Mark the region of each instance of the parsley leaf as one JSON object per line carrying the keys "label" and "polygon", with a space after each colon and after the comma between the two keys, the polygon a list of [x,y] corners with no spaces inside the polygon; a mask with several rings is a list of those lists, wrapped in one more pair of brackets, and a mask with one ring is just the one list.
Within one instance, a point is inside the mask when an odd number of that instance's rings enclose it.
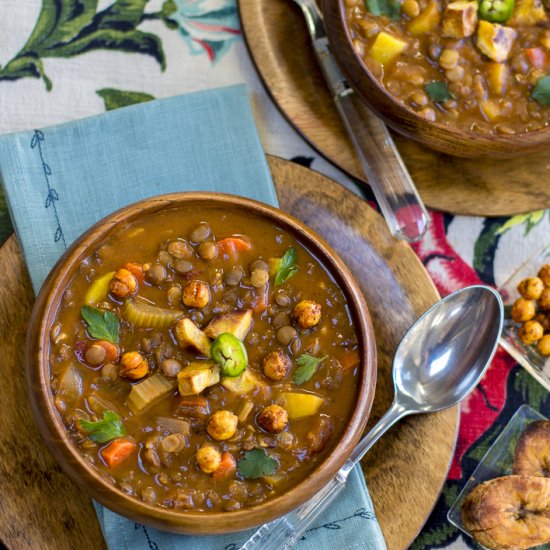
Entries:
{"label": "parsley leaf", "polygon": [[447,101],[453,97],[449,91],[445,82],[441,81],[433,81],[425,85],[425,90],[428,94],[435,102],[440,103]]}
{"label": "parsley leaf", "polygon": [[398,20],[400,16],[401,6],[401,0],[365,0],[365,4],[371,13],[376,16],[385,15],[389,16],[393,21]]}
{"label": "parsley leaf", "polygon": [[94,308],[90,306],[83,306],[81,309],[81,315],[86,323],[88,332],[91,337],[99,339],[103,339],[113,343],[118,343],[119,321],[117,317],[113,312]]}
{"label": "parsley leaf", "polygon": [[112,411],[105,411],[103,415],[103,419],[95,422],[92,422],[84,420],[79,420],[80,428],[89,435],[89,438],[93,441],[101,444],[114,439],[124,436],[127,432],[118,415]]}
{"label": "parsley leaf", "polygon": [[547,76],[540,78],[531,93],[531,97],[540,104],[544,106],[550,105],[550,76]]}
{"label": "parsley leaf", "polygon": [[300,385],[310,380],[314,374],[316,370],[319,365],[326,357],[317,358],[308,354],[302,354],[297,358],[296,362],[299,368],[295,371],[293,380],[295,384]]}
{"label": "parsley leaf", "polygon": [[278,469],[278,463],[276,459],[268,455],[265,449],[256,448],[245,453],[243,458],[238,461],[238,472],[244,479],[256,479],[273,474]]}
{"label": "parsley leaf", "polygon": [[293,276],[299,269],[295,266],[297,253],[293,247],[289,247],[283,256],[279,261],[275,277],[275,286],[281,285]]}

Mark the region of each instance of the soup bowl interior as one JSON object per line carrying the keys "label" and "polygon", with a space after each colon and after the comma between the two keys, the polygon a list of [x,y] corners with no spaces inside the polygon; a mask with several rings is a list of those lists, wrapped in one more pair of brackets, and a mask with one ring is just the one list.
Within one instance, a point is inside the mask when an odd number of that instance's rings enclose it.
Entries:
{"label": "soup bowl interior", "polygon": [[346,18],[345,0],[321,0],[321,4],[328,38],[332,49],[342,72],[361,100],[393,129],[405,136],[441,152],[461,157],[472,158],[507,158],[544,149],[550,146],[550,127],[534,131],[511,134],[488,134],[465,130],[449,125],[427,120],[391,95],[371,73],[353,46]]}
{"label": "soup bowl interior", "polygon": [[[238,531],[257,526],[281,516],[312,497],[334,476],[359,440],[368,419],[374,395],[376,375],[376,350],[373,330],[366,303],[358,285],[349,271],[332,249],[300,222],[279,210],[255,201],[229,195],[210,193],[181,193],[151,198],[121,209],[98,223],[90,229],[70,247],[54,267],[38,295],[29,325],[26,348],[26,374],[31,405],[37,424],[48,447],[65,471],[77,482],[85,487],[93,498],[116,512],[133,520],[168,531],[190,534],[211,534]],[[252,506],[229,512],[204,512],[182,511],[151,505],[128,495],[108,481],[100,472],[85,459],[71,439],[55,406],[50,383],[50,333],[66,289],[81,264],[103,241],[123,227],[140,219],[168,209],[187,209],[206,210],[213,207],[236,210],[268,221],[298,240],[326,268],[345,296],[359,341],[360,363],[354,406],[341,435],[321,462],[302,480],[285,493]]]}

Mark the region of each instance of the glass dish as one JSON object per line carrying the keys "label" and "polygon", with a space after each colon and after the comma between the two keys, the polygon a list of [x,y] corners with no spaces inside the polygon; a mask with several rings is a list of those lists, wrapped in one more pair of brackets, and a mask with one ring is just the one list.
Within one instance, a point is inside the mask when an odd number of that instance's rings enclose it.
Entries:
{"label": "glass dish", "polygon": [[550,392],[550,357],[546,357],[540,354],[535,346],[528,346],[521,341],[518,335],[519,325],[512,321],[509,315],[510,309],[515,300],[520,297],[517,288],[518,283],[525,278],[536,276],[539,269],[544,263],[550,263],[550,245],[546,245],[538,254],[533,256],[519,267],[502,286],[499,290],[505,306],[505,320],[500,343],[505,350],[539,382]]}
{"label": "glass dish", "polygon": [[[519,438],[528,425],[537,420],[546,420],[548,419],[527,405],[522,405],[516,412],[502,432],[489,449],[471,476],[447,514],[448,521],[467,535],[471,536],[463,525],[461,511],[463,502],[468,494],[480,483],[512,473],[512,465],[515,448]],[[550,550],[550,543],[533,548],[533,550]]]}

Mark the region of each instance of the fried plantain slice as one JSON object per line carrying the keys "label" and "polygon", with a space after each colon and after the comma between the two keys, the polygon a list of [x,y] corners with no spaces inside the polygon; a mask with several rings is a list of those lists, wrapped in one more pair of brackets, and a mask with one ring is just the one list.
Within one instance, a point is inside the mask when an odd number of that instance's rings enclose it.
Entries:
{"label": "fried plantain slice", "polygon": [[479,543],[490,549],[499,550],[524,550],[541,544],[550,543],[550,478],[511,475],[494,479],[480,484],[466,497],[462,507],[462,518],[464,526]]}
{"label": "fried plantain slice", "polygon": [[536,421],[529,425],[520,437],[516,446],[513,464],[513,473],[519,475],[525,475],[541,477],[550,477],[550,421]]}

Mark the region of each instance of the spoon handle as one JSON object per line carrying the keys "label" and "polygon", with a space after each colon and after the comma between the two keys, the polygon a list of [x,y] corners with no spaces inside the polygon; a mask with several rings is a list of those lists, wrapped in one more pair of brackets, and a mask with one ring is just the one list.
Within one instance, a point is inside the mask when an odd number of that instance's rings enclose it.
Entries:
{"label": "spoon handle", "polygon": [[348,475],[352,469],[377,440],[394,424],[410,412],[395,400],[391,407],[379,421],[361,441],[352,454],[332,480],[312,498],[304,504],[281,518],[265,525],[258,529],[246,543],[242,546],[240,550],[288,550],[295,544],[344,489]]}

